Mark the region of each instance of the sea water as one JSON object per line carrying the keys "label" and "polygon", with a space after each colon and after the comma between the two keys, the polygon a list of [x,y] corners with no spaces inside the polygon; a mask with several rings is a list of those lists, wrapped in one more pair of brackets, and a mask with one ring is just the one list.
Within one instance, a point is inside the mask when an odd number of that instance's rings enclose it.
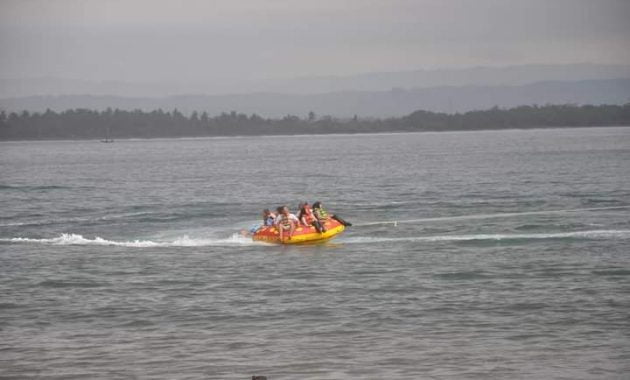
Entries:
{"label": "sea water", "polygon": [[[592,128],[547,130],[149,140],[120,140],[108,145],[95,141],[3,142],[0,149],[0,378],[102,379],[246,379],[258,374],[273,379],[493,378],[568,379],[627,378],[630,366],[630,128]],[[292,210],[303,200],[316,201],[355,224],[341,236],[322,246],[281,246],[256,243],[238,233],[258,220],[261,210],[287,204]]]}

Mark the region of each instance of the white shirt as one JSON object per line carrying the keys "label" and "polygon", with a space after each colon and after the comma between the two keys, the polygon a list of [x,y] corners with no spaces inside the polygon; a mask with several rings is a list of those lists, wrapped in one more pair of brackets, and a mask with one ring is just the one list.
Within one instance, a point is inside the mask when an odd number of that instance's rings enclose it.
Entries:
{"label": "white shirt", "polygon": [[[285,216],[282,214],[277,214],[279,215],[275,218],[274,223],[275,225],[279,225]],[[295,214],[289,213],[288,216],[289,221],[292,221],[296,223],[299,223],[299,221]]]}

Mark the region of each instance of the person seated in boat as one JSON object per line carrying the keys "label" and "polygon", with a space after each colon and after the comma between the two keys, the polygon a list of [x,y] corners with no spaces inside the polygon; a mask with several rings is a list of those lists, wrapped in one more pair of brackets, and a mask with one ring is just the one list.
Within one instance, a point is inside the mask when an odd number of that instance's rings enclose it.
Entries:
{"label": "person seated in boat", "polygon": [[323,207],[321,202],[317,201],[318,202],[313,203],[313,213],[317,220],[323,225],[328,218],[336,220],[341,224],[345,226],[352,226],[352,223],[346,221],[339,216],[335,214],[329,214]]}
{"label": "person seated in boat", "polygon": [[297,215],[298,221],[299,219],[301,223],[302,221],[302,219],[303,207],[305,203],[306,202],[300,202],[298,205],[297,209],[298,211],[296,215]]}
{"label": "person seated in boat", "polygon": [[315,216],[308,202],[302,202],[300,208],[298,215],[298,219],[302,222],[303,225],[308,226],[312,226],[320,233],[326,232],[326,230],[320,222]]}
{"label": "person seated in boat", "polygon": [[246,236],[254,235],[259,230],[264,227],[273,226],[275,221],[276,215],[268,209],[264,209],[262,213],[262,223],[257,223],[251,226],[247,229],[241,230],[241,235]]}
{"label": "person seated in boat", "polygon": [[259,223],[255,223],[248,228],[246,229],[242,229],[240,232],[241,235],[247,237],[247,236],[251,236],[253,235],[260,230],[263,226],[263,225]]}
{"label": "person seated in boat", "polygon": [[294,214],[290,213],[287,206],[282,206],[277,208],[278,214],[275,220],[275,224],[278,228],[280,241],[284,240],[285,233],[288,234],[286,239],[290,240],[299,222],[298,218]]}
{"label": "person seated in boat", "polygon": [[268,209],[264,209],[263,212],[262,216],[263,222],[262,226],[273,226],[275,221],[276,215]]}
{"label": "person seated in boat", "polygon": [[[312,209],[309,205],[308,202],[300,202],[298,205],[298,210],[297,217],[301,224],[307,227],[313,226],[307,222],[308,218],[304,218],[306,212],[310,212],[312,215]],[[306,210],[304,207],[306,204],[308,207]],[[314,214],[313,217],[314,219]]]}

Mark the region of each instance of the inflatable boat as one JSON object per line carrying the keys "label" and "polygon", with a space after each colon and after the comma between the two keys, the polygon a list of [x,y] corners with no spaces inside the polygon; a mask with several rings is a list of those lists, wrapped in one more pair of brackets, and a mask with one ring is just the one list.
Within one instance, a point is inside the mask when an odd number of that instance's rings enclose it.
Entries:
{"label": "inflatable boat", "polygon": [[275,226],[263,227],[256,231],[252,236],[252,240],[280,244],[299,244],[320,243],[331,239],[343,232],[345,227],[335,219],[330,219],[323,224],[327,232],[319,233],[313,226],[308,226],[308,227],[301,225],[296,228],[290,240],[287,238],[288,232],[285,232],[283,241],[280,242],[278,228]]}

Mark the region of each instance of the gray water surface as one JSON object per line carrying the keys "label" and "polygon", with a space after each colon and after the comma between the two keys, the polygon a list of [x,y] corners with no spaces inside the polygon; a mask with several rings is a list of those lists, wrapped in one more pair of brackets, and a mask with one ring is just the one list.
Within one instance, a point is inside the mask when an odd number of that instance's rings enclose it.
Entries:
{"label": "gray water surface", "polygon": [[[0,378],[115,379],[246,379],[257,373],[270,379],[553,378],[626,378],[630,364],[630,128],[595,128],[519,131],[115,141],[112,145],[89,141],[13,142],[0,145]],[[319,201],[355,225],[327,245],[292,247],[254,243],[237,233],[256,221],[262,208],[287,204],[293,208],[300,200]]]}

